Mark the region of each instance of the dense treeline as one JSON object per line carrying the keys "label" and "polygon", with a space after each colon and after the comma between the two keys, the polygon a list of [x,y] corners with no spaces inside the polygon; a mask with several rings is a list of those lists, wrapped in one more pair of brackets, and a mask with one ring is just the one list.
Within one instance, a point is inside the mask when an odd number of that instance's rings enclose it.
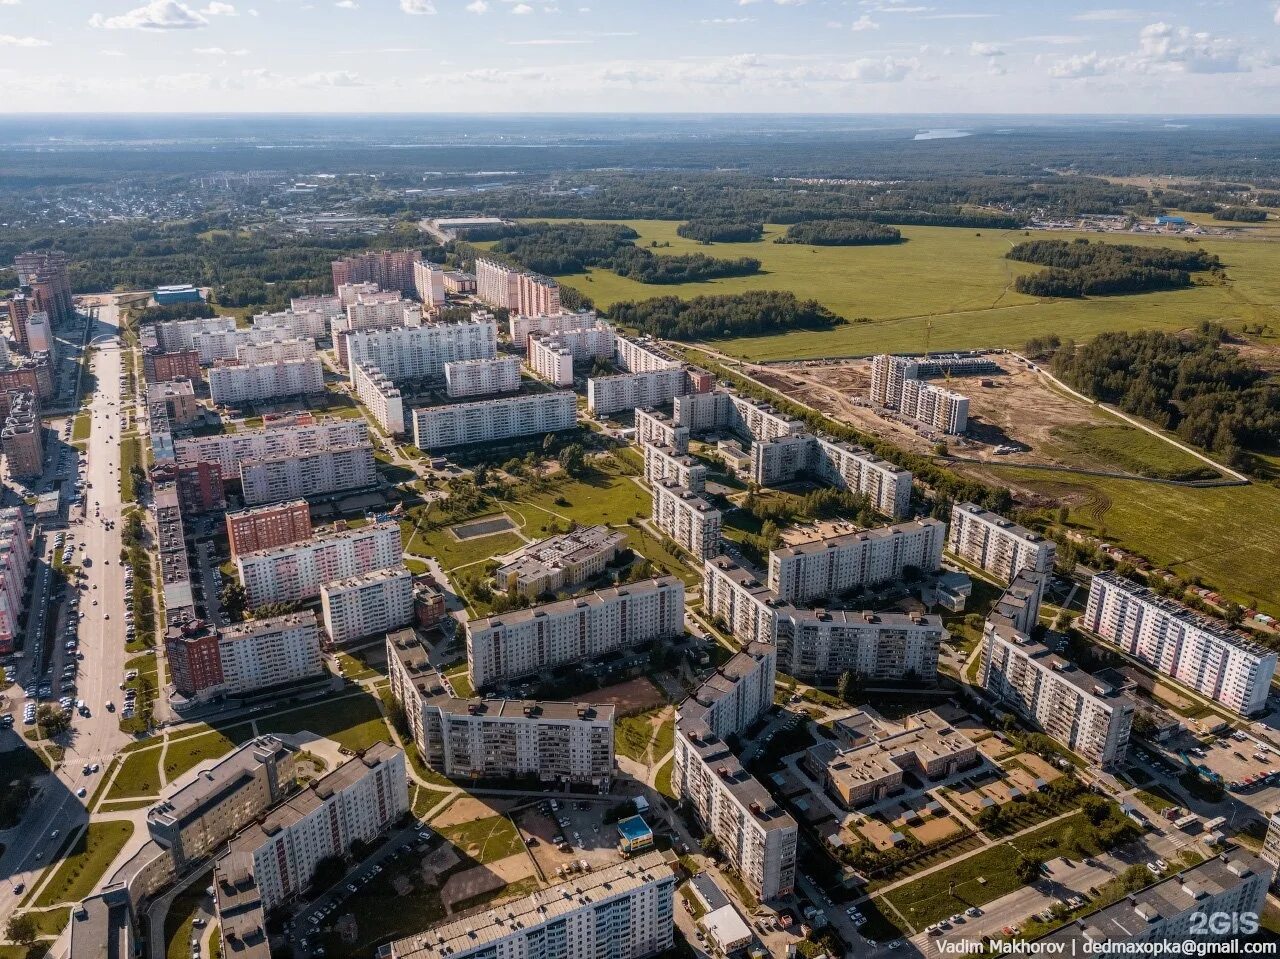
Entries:
{"label": "dense treeline", "polygon": [[753,242],[760,239],[763,231],[763,224],[759,222],[742,222],[730,220],[702,218],[689,220],[677,226],[676,231],[679,236],[706,243],[717,242]]}
{"label": "dense treeline", "polygon": [[591,267],[608,268],[626,278],[649,284],[674,284],[753,274],[759,271],[760,261],[749,257],[730,259],[714,258],[701,253],[665,256],[659,256],[632,243],[639,235],[626,225],[577,223],[559,224],[536,223],[513,226],[508,235],[494,245],[492,250],[538,273],[555,274],[580,273]]}
{"label": "dense treeline", "polygon": [[1169,248],[1093,242],[1083,239],[1070,240],[1037,240],[1020,243],[1007,254],[1008,258],[1050,267],[1042,273],[1020,276],[1015,280],[1015,287],[1019,292],[1036,296],[1075,297],[1090,295],[1114,295],[1185,287],[1191,284],[1190,272],[1221,269],[1217,256],[1198,249],[1177,250]]}
{"label": "dense treeline", "polygon": [[686,300],[674,296],[660,297],[637,302],[616,302],[609,310],[610,318],[623,325],[634,328],[643,333],[670,339],[688,341],[718,337],[769,335],[796,329],[818,330],[831,328],[843,324],[844,320],[813,300],[798,300],[793,293],[778,291],[749,291],[739,294],[696,297]]}
{"label": "dense treeline", "polygon": [[1273,450],[1280,441],[1280,385],[1270,379],[1268,373],[1247,363],[1237,353],[1219,346],[1226,333],[1219,327],[1204,323],[1194,335],[1186,338],[1158,331],[1103,333],[1084,346],[1060,349],[1052,363],[1056,374],[1081,391],[1176,432],[1182,439],[1223,456],[1232,466],[1249,467],[1248,450]]}
{"label": "dense treeline", "polygon": [[1264,222],[1267,218],[1267,212],[1262,209],[1250,207],[1231,206],[1213,210],[1213,219],[1221,221],[1240,222]]}
{"label": "dense treeline", "polygon": [[864,220],[846,219],[808,221],[791,225],[784,236],[774,242],[827,246],[884,245],[903,242],[901,232],[896,228]]}

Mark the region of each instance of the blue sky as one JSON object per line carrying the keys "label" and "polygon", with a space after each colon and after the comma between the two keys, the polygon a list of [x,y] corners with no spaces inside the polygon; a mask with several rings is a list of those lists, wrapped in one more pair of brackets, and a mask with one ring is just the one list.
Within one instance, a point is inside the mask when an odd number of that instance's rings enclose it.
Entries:
{"label": "blue sky", "polygon": [[1280,113],[1280,0],[1166,0],[1119,7],[1073,0],[0,0],[0,111],[350,111],[497,112],[550,111]]}

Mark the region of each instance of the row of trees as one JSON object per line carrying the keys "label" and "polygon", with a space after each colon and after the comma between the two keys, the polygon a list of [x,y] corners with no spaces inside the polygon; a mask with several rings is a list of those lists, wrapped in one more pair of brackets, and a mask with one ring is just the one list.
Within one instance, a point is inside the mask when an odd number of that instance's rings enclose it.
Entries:
{"label": "row of trees", "polygon": [[884,245],[902,243],[901,231],[893,227],[865,220],[849,219],[834,219],[809,221],[791,225],[784,236],[774,242],[825,246]]}
{"label": "row of trees", "polygon": [[1174,431],[1186,441],[1224,456],[1229,462],[1248,468],[1250,459],[1244,451],[1271,449],[1280,441],[1280,386],[1271,381],[1267,373],[1244,360],[1236,352],[1219,347],[1226,331],[1215,325],[1203,323],[1191,338],[1156,331],[1103,333],[1083,346],[1058,351],[1052,364],[1055,373],[1075,388]]}
{"label": "row of trees", "polygon": [[784,291],[748,291],[740,294],[703,296],[685,300],[675,296],[658,297],[638,302],[626,301],[614,304],[609,311],[610,317],[619,323],[644,333],[669,339],[689,341],[720,337],[770,335],[796,329],[823,330],[845,324],[844,320],[814,300],[799,300],[793,293]]}
{"label": "row of trees", "polygon": [[763,224],[759,222],[738,221],[725,219],[699,218],[689,220],[679,225],[675,231],[680,236],[706,243],[721,242],[754,242],[762,238]]}
{"label": "row of trees", "polygon": [[1267,211],[1256,207],[1250,207],[1231,206],[1213,210],[1213,219],[1221,221],[1240,222],[1264,222],[1267,218]]}
{"label": "row of trees", "polygon": [[1085,239],[1070,240],[1034,240],[1017,244],[1007,255],[1010,259],[1050,267],[1041,273],[1019,276],[1015,282],[1015,289],[1028,295],[1066,297],[1125,294],[1190,286],[1192,272],[1222,269],[1217,256],[1195,248],[1185,250],[1092,242]]}

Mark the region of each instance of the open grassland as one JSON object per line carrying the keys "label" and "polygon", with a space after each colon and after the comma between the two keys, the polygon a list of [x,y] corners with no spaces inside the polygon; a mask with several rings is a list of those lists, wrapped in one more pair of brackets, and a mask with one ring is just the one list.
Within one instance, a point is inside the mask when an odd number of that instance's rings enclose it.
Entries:
{"label": "open grassland", "polygon": [[259,733],[276,732],[290,734],[305,731],[329,738],[353,751],[360,751],[370,747],[379,740],[392,741],[390,732],[380,713],[376,699],[367,693],[330,700],[314,705],[258,719]]}
{"label": "open grassland", "polygon": [[444,827],[439,830],[441,834],[458,847],[462,853],[474,860],[476,864],[481,865],[509,857],[524,851],[523,843],[512,821],[505,815],[499,815],[457,825]]}
{"label": "open grassland", "polygon": [[[789,290],[802,297],[813,297],[851,323],[836,330],[723,340],[716,347],[752,360],[921,351],[927,317],[933,317],[931,350],[964,349],[988,346],[1019,347],[1031,337],[1055,333],[1064,338],[1086,339],[1106,329],[1182,329],[1204,320],[1280,324],[1280,246],[1267,240],[1209,237],[1195,242],[1222,258],[1230,281],[1225,285],[1129,296],[1043,301],[1014,292],[1012,284],[1017,274],[1040,269],[1003,258],[1012,244],[1034,237],[1072,239],[1076,234],[902,226],[907,242],[897,246],[823,247],[772,243],[785,228],[767,225],[764,242],[704,246],[676,235],[677,221],[626,221],[641,234],[637,245],[647,248],[651,240],[672,245],[653,249],[658,255],[701,252],[720,257],[752,256],[762,260],[760,275],[668,286],[637,283],[602,269],[558,278],[591,297],[598,306],[665,295],[686,297],[751,290]],[[1088,234],[1090,240],[1176,247],[1189,242],[1180,238]]]}
{"label": "open grassland", "polygon": [[53,875],[35,899],[33,905],[41,907],[80,900],[88,896],[129,839],[134,829],[131,821],[91,822],[68,850],[63,853]]}
{"label": "open grassland", "polygon": [[1101,470],[1120,470],[1148,477],[1185,480],[1218,478],[1221,474],[1200,460],[1167,442],[1125,423],[1117,421],[1104,424],[1080,423],[1055,427],[1050,433],[1050,441],[1039,446],[1038,453],[1051,460],[1082,468]]}

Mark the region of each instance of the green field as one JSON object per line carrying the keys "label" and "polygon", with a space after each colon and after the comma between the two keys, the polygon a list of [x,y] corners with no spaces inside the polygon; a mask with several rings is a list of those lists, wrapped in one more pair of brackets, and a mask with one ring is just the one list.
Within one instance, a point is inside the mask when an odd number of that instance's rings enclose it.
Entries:
{"label": "green field", "polygon": [[1051,431],[1052,442],[1037,444],[1037,454],[1081,468],[1103,470],[1119,470],[1147,477],[1182,480],[1215,479],[1223,475],[1195,457],[1154,436],[1125,423],[1114,421],[1105,423],[1081,423],[1057,427]]}
{"label": "green field", "polygon": [[382,717],[375,697],[363,694],[333,699],[315,705],[289,711],[257,720],[259,732],[295,733],[305,731],[329,738],[354,751],[366,749],[379,740],[391,742],[391,735]]}
{"label": "green field", "polygon": [[127,753],[104,799],[108,801],[154,796],[158,794],[161,786],[158,765],[161,752],[157,742],[156,748]]}
{"label": "green field", "polygon": [[167,747],[164,766],[166,781],[170,783],[200,763],[221,757],[232,751],[235,747],[247,741],[252,735],[251,726],[243,724],[224,731],[217,731],[170,741]]}
{"label": "green field", "polygon": [[[943,350],[995,346],[1019,347],[1030,337],[1054,333],[1065,338],[1085,339],[1103,330],[1147,328],[1180,329],[1205,321],[1280,323],[1280,247],[1261,239],[1205,238],[1200,245],[1222,257],[1230,281],[1224,286],[1203,286],[1181,291],[1076,300],[1042,301],[1012,291],[1014,276],[1040,268],[1003,258],[1012,244],[1031,237],[1071,238],[1073,234],[902,226],[906,243],[892,246],[824,247],[772,243],[785,228],[767,225],[764,242],[704,246],[676,235],[677,221],[626,221],[641,234],[636,245],[647,247],[652,239],[672,245],[652,250],[659,255],[700,252],[719,257],[752,256],[762,261],[761,274],[681,285],[642,284],[601,269],[557,278],[591,297],[598,306],[665,295],[691,296],[756,290],[790,290],[803,297],[813,297],[851,323],[835,330],[724,340],[715,345],[723,351],[755,360],[920,351],[927,317],[933,317],[931,350]],[[1175,238],[1127,236],[1105,237],[1112,242],[1174,246],[1186,242]]]}
{"label": "green field", "polygon": [[460,852],[480,865],[506,858],[522,852],[524,847],[515,826],[507,816],[499,815],[439,829],[440,833],[460,848]]}
{"label": "green field", "polygon": [[41,907],[83,899],[91,892],[133,833],[133,823],[128,821],[92,822],[63,856],[51,878],[32,904]]}

